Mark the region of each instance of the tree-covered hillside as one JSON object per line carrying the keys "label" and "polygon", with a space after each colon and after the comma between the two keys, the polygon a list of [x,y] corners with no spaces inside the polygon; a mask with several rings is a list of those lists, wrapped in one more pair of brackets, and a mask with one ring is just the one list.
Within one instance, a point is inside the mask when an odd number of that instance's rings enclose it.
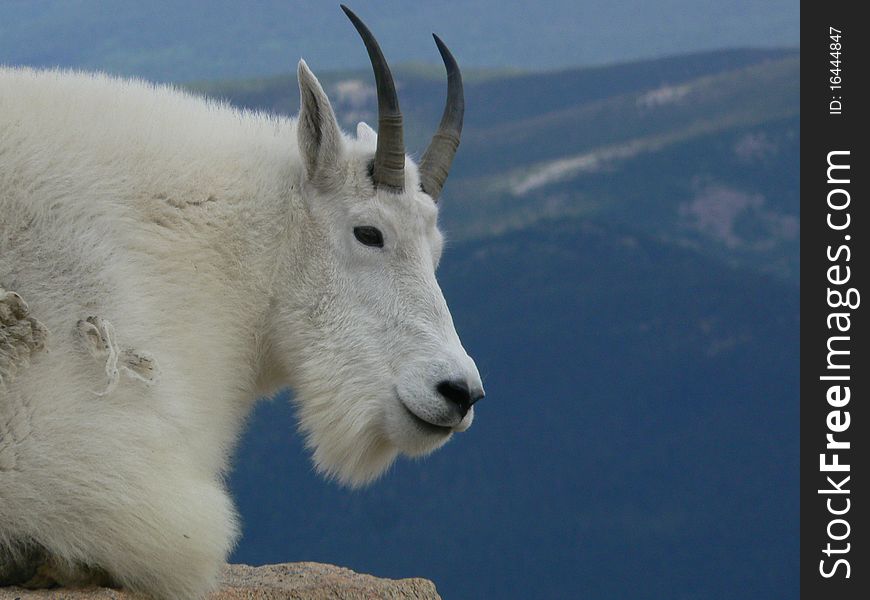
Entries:
{"label": "tree-covered hillside", "polygon": [[[473,74],[466,85],[467,109],[463,139],[446,192],[443,223],[453,239],[467,239],[494,234],[560,215],[580,215],[633,227],[667,243],[686,245],[720,260],[797,282],[799,261],[798,243],[799,55],[794,51],[736,50],[680,56],[615,66],[525,75]],[[438,123],[446,87],[441,71],[400,70],[396,72],[411,152],[421,153]],[[239,105],[284,114],[296,114],[299,97],[294,75],[273,78],[195,85],[194,89]],[[321,76],[344,127],[351,132],[359,119],[376,124],[374,87],[370,70],[325,74]]]}
{"label": "tree-covered hillside", "polygon": [[[476,74],[468,80],[466,129],[455,169],[445,188],[441,218],[450,241],[439,275],[460,335],[480,367],[488,390],[472,428],[425,461],[401,462],[382,480],[363,491],[346,491],[315,477],[294,427],[293,407],[285,396],[259,406],[230,480],[244,520],[244,536],[234,558],[248,563],[319,559],[391,577],[422,575],[432,578],[445,598],[794,598],[797,594],[798,546],[799,118],[797,53],[789,51],[734,51],[686,56],[609,67],[526,75]],[[445,87],[439,72],[399,70],[397,76],[412,149],[422,150],[439,116]],[[198,87],[240,105],[293,114],[298,100],[293,76]],[[360,118],[374,123],[371,74],[365,71],[321,74],[341,120],[350,131]]]}

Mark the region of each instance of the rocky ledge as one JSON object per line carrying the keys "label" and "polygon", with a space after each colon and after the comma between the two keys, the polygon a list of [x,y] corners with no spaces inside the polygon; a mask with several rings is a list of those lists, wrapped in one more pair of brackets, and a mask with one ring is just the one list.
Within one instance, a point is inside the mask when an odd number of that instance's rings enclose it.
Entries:
{"label": "rocky ledge", "polygon": [[[441,600],[434,585],[430,580],[419,578],[395,580],[379,578],[332,565],[304,562],[253,567],[245,565],[227,565],[224,570],[222,588],[209,596],[207,600],[363,600],[378,599],[401,600]],[[137,596],[117,590],[103,588],[59,589],[32,591],[16,588],[0,588],[0,600],[34,600],[41,599],[64,600],[139,600]]]}

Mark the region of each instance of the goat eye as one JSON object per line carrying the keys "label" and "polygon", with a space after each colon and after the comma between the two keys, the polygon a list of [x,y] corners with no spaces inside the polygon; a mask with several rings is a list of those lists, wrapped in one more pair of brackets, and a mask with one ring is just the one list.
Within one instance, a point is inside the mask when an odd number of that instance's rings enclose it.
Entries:
{"label": "goat eye", "polygon": [[355,236],[358,241],[366,246],[377,247],[384,247],[384,240],[381,231],[374,227],[370,226],[356,226],[353,230]]}

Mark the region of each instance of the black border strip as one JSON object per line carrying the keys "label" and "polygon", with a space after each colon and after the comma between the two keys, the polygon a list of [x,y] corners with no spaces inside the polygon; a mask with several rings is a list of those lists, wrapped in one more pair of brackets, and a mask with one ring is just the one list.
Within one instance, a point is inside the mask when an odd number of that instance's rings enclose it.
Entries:
{"label": "black border strip", "polygon": [[868,382],[870,374],[864,301],[870,302],[866,284],[870,261],[866,250],[870,227],[867,207],[867,155],[863,138],[870,133],[858,125],[869,108],[865,91],[867,73],[867,40],[870,23],[857,15],[859,3],[831,2],[801,2],[801,345],[801,594],[807,598],[843,600],[869,597],[870,535],[866,530],[867,496],[857,489],[870,489],[866,464],[868,431]]}

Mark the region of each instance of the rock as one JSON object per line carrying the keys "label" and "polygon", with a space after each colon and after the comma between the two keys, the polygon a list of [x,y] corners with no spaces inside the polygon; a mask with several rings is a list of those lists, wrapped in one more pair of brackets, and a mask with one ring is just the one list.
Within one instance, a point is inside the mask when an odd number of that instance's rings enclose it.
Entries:
{"label": "rock", "polygon": [[[395,580],[379,578],[369,575],[357,573],[348,569],[326,564],[303,562],[252,567],[245,565],[226,565],[223,574],[223,583],[218,591],[208,596],[207,600],[366,600],[375,599],[406,600],[441,600],[434,585],[430,580],[419,578]],[[0,600],[140,600],[138,596],[118,590],[94,587],[79,589],[55,589],[32,591],[16,588],[0,588]]]}

